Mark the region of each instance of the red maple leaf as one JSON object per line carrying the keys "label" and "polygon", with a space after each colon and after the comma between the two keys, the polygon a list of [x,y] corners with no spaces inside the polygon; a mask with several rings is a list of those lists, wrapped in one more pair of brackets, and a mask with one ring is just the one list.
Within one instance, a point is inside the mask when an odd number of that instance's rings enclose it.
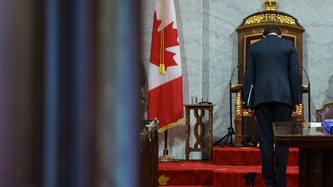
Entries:
{"label": "red maple leaf", "polygon": [[[173,58],[174,57],[176,53],[171,52],[166,50],[166,48],[179,45],[179,42],[177,41],[178,35],[177,29],[173,29],[173,24],[174,22],[169,23],[164,29],[164,58],[165,69],[166,71],[169,66],[176,66],[178,65]],[[160,51],[161,45],[161,35],[162,29],[159,33],[158,29],[162,21],[157,19],[156,11],[154,14],[154,19],[152,37],[151,54],[150,59],[151,63],[156,64],[154,65],[158,66],[160,65],[161,53],[161,49]]]}

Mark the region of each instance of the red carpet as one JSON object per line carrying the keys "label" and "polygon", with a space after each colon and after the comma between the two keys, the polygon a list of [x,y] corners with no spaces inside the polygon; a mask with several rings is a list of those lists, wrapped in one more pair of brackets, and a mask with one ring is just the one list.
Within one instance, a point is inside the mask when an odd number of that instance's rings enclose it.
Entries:
{"label": "red carpet", "polygon": [[[260,152],[259,148],[253,147],[244,147],[240,148],[230,147],[214,147],[213,150],[212,155],[213,153],[213,159],[212,163],[216,165],[220,165],[251,166],[261,166],[261,163]],[[289,151],[288,165],[291,166],[298,166],[298,148],[290,148]]]}
{"label": "red carpet", "polygon": [[[164,186],[173,187],[179,186],[208,187],[244,187],[249,186],[258,187],[265,186],[261,174],[261,163],[259,153],[259,149],[255,147],[240,148],[215,146],[213,149],[213,162],[209,164],[208,160],[165,162],[159,162],[159,169],[158,174],[160,187]],[[290,150],[287,174],[287,187],[294,187],[298,186],[298,166],[297,162],[298,158],[298,149],[292,148]]]}

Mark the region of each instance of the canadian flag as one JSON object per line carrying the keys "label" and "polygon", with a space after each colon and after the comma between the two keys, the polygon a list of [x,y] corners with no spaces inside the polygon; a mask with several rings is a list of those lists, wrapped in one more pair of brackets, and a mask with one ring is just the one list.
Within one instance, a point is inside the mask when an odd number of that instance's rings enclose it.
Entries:
{"label": "canadian flag", "polygon": [[148,117],[151,121],[156,117],[159,121],[159,127],[158,131],[162,132],[177,125],[183,121],[184,114],[183,109],[182,80],[181,60],[180,49],[178,38],[178,34],[174,2],[173,0],[156,0],[156,4],[154,14],[154,18],[152,36],[151,52],[149,68],[148,85]]}

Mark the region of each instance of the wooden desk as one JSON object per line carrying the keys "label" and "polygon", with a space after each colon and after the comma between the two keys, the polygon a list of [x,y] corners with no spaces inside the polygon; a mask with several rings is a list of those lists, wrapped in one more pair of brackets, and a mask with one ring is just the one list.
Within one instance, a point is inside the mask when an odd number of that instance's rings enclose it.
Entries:
{"label": "wooden desk", "polygon": [[[185,104],[186,116],[186,151],[185,149],[186,160],[189,160],[189,156],[190,152],[207,152],[209,156],[209,161],[211,164],[212,141],[213,131],[212,127],[213,125],[213,107],[216,105],[210,104]],[[196,122],[194,126],[193,131],[196,141],[192,148],[189,144],[190,130],[190,111],[192,110],[194,111],[194,115],[196,119]],[[202,140],[205,131],[205,127],[202,121],[202,119],[205,115],[205,114],[206,109],[209,113],[208,134],[208,146],[205,146]]]}
{"label": "wooden desk", "polygon": [[306,123],[296,122],[292,123],[282,122],[277,123],[273,123],[273,127],[275,139],[277,146],[298,147],[299,149],[299,186],[302,187],[332,187],[333,185],[333,136],[323,133],[323,130],[320,124],[316,123]]}
{"label": "wooden desk", "polygon": [[149,121],[145,121],[141,122],[140,141],[140,148],[139,146],[140,154],[140,181],[141,187],[154,187],[158,186],[158,125],[157,125],[151,128],[147,128],[146,125],[148,125],[152,122],[150,119]]}

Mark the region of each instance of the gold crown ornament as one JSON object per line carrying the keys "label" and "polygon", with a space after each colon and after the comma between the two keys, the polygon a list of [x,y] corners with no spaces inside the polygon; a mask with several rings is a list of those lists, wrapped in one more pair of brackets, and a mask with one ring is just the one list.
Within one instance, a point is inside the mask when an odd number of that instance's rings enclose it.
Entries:
{"label": "gold crown ornament", "polygon": [[263,5],[266,11],[267,10],[276,10],[276,9],[278,5],[278,0],[264,0]]}

